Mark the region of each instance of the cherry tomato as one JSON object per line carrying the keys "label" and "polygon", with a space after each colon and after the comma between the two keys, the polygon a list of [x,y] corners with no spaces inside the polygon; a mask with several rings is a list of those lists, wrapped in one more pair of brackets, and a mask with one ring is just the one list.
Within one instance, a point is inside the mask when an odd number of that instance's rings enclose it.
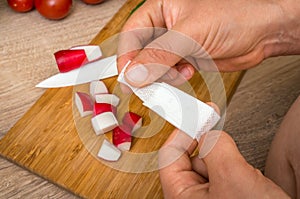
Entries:
{"label": "cherry tomato", "polygon": [[98,4],[103,2],[105,0],[82,0],[84,3],[89,4]]}
{"label": "cherry tomato", "polygon": [[72,7],[72,0],[35,0],[35,6],[39,13],[43,16],[49,19],[61,19],[67,16],[69,13]]}
{"label": "cherry tomato", "polygon": [[34,5],[34,0],[7,0],[8,4],[14,11],[21,12],[27,12],[33,9]]}

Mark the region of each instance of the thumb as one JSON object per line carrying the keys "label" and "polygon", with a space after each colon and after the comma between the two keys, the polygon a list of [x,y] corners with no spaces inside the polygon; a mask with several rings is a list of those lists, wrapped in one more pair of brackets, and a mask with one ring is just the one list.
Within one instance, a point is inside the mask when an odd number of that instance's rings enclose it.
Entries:
{"label": "thumb", "polygon": [[[213,137],[218,137],[217,141],[214,146],[206,156],[202,159],[206,167],[209,180],[209,188],[211,192],[215,194],[216,198],[232,198],[233,195],[237,198],[288,198],[287,194],[278,186],[270,180],[263,176],[261,172],[248,164],[239,151],[234,141],[227,133],[220,131],[212,131],[206,136],[210,136],[209,140]],[[202,149],[205,149],[205,144],[203,140],[199,143],[202,145]],[[200,173],[199,173],[201,176],[206,176]],[[212,138],[213,141],[216,138]]]}
{"label": "thumb", "polygon": [[249,165],[239,151],[233,139],[226,132],[214,130],[207,133],[199,142],[199,155],[202,159],[206,166],[207,170],[207,174],[203,174],[209,177],[209,180],[212,185],[215,183],[217,184],[221,183],[220,180],[228,182],[229,175],[231,183],[237,183],[240,181],[240,177],[243,176],[249,177],[249,179],[256,175],[252,175],[255,170],[251,165]]}
{"label": "thumb", "polygon": [[127,82],[132,85],[136,87],[141,87],[150,84],[165,75],[169,70],[173,66],[174,66],[181,60],[188,55],[191,55],[198,48],[198,44],[195,41],[183,34],[173,30],[169,30],[157,38],[150,43],[142,50],[138,53],[127,68],[125,72],[125,77]]}

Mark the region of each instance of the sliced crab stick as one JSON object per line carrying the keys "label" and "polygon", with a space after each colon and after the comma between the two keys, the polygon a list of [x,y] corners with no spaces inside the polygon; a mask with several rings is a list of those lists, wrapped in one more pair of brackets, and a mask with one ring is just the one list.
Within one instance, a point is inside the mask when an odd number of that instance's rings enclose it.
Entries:
{"label": "sliced crab stick", "polygon": [[80,67],[88,63],[92,62],[101,58],[102,57],[102,53],[100,47],[96,45],[87,45],[85,46],[78,46],[65,50],[61,50],[54,53],[54,54],[59,71],[62,73],[70,71]]}
{"label": "sliced crab stick", "polygon": [[75,95],[75,103],[79,112],[81,117],[84,117],[93,113],[93,102],[91,98],[88,94],[81,92],[76,92]]}
{"label": "sliced crab stick", "polygon": [[94,103],[94,115],[91,121],[92,121],[92,125],[97,136],[98,135],[103,134],[114,129],[117,125],[118,127],[118,122],[115,116],[117,108],[111,105],[112,104],[98,103]]}
{"label": "sliced crab stick", "polygon": [[118,126],[118,122],[115,116],[112,112],[105,112],[103,113],[102,113],[93,117],[91,120],[93,128],[96,134],[96,135],[100,135],[110,131],[114,129],[114,128]]}
{"label": "sliced crab stick", "polygon": [[129,126],[132,132],[133,132],[140,128],[142,125],[142,117],[135,113],[131,112],[126,112],[124,115],[122,122],[124,124],[128,126],[128,128]]}
{"label": "sliced crab stick", "polygon": [[131,146],[131,142],[132,138],[131,133],[131,128],[123,124],[113,129],[113,144],[121,150],[124,151],[129,151]]}
{"label": "sliced crab stick", "polygon": [[105,103],[110,104],[115,107],[117,107],[120,101],[119,97],[115,96],[117,95],[111,94],[96,94],[95,97],[95,101],[98,103]]}
{"label": "sliced crab stick", "polygon": [[98,81],[92,81],[90,84],[90,96],[91,94],[92,98],[95,98],[95,95],[100,94],[107,94],[108,92],[108,90],[104,82],[100,80],[96,80]]}
{"label": "sliced crab stick", "polygon": [[110,104],[106,103],[99,103],[95,102],[94,104],[93,113],[94,117],[96,115],[98,115],[105,112],[111,112],[115,114],[115,116],[117,112],[117,108],[114,106]]}
{"label": "sliced crab stick", "polygon": [[121,151],[111,143],[108,140],[104,139],[104,140],[97,155],[98,157],[108,161],[116,161],[120,158],[121,154]]}

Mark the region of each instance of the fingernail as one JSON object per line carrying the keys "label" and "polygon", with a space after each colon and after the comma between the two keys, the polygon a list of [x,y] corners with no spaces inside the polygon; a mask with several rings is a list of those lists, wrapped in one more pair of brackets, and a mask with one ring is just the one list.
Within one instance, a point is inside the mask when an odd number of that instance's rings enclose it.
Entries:
{"label": "fingernail", "polygon": [[186,69],[185,67],[180,70],[181,75],[182,75],[187,78],[191,77],[192,76],[191,72],[187,67]]}
{"label": "fingernail", "polygon": [[137,83],[137,84],[145,82],[148,77],[148,70],[145,66],[141,64],[138,64],[134,66],[125,73],[126,78],[133,83]]}

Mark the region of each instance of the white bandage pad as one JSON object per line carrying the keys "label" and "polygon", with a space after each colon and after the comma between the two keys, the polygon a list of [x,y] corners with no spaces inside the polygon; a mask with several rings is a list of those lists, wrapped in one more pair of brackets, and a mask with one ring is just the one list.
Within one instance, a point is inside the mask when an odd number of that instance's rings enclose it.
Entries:
{"label": "white bandage pad", "polygon": [[194,139],[199,140],[202,135],[212,129],[217,123],[221,119],[217,112],[210,106],[206,104],[186,93],[172,86],[165,83],[158,83],[156,82],[146,87],[140,88],[133,87],[127,83],[124,77],[124,72],[129,64],[128,62],[119,75],[118,81],[130,87],[135,94],[142,100],[144,105],[159,115],[177,128],[181,130],[187,134]]}

